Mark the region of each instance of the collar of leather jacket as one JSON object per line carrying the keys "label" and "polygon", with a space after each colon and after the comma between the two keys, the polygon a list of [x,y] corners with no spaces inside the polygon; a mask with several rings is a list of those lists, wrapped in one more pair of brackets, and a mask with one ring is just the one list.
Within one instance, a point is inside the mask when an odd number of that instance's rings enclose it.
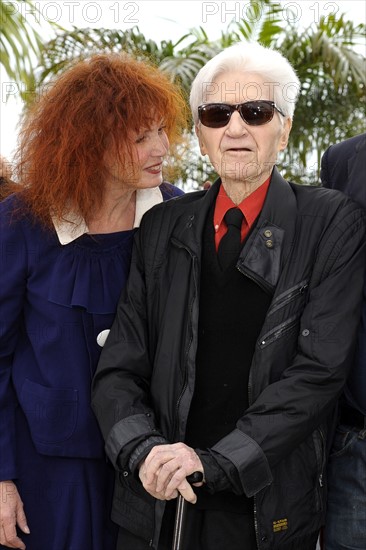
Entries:
{"label": "collar of leather jacket", "polygon": [[[238,260],[237,267],[248,275],[254,277],[271,294],[277,283],[281,268],[291,250],[295,231],[297,210],[295,195],[289,183],[279,174],[278,170],[274,168],[265,202],[254,229],[247,239]],[[179,218],[172,231],[171,238],[175,243],[189,250],[192,255],[200,257],[201,253],[201,238],[205,221],[209,211],[217,196],[221,182],[219,178],[208,191],[194,192],[179,198],[179,203],[182,207]]]}

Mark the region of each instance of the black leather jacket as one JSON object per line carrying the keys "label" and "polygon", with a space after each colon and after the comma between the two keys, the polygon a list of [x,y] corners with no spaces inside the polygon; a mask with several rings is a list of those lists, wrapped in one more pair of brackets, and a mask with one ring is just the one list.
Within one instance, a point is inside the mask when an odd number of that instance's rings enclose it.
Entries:
{"label": "black leather jacket", "polygon": [[[319,529],[323,522],[325,490],[324,468],[329,440],[328,430],[337,398],[343,387],[352,358],[359,319],[365,258],[365,225],[363,212],[341,193],[287,183],[274,168],[267,197],[255,228],[248,237],[237,264],[239,270],[273,295],[253,356],[248,389],[250,406],[233,431],[215,444],[211,451],[228,460],[227,478],[234,479],[230,468],[235,470],[237,483],[231,490],[254,497],[257,540],[259,550],[297,548]],[[193,391],[197,338],[201,245],[201,237],[207,213],[216,197],[220,181],[207,191],[188,194],[155,207],[145,215],[136,239],[129,280],[118,307],[116,319],[102,354],[94,382],[92,403],[106,441],[106,452],[118,471],[112,517],[117,523],[150,541],[152,548],[156,546],[164,504],[146,494],[133,470],[148,446],[160,441],[172,442],[182,440]],[[214,492],[220,480],[207,478],[208,487]]]}

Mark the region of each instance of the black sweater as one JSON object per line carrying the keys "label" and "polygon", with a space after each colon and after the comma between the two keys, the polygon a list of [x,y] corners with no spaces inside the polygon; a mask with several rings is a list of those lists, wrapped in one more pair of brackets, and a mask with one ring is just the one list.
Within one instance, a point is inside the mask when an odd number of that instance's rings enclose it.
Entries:
{"label": "black sweater", "polygon": [[[249,372],[256,342],[272,297],[263,291],[258,285],[238,271],[235,266],[225,271],[221,271],[214,245],[214,232],[211,212],[207,218],[204,235],[200,291],[199,335],[196,362],[196,374],[195,389],[188,419],[185,442],[194,448],[205,449],[212,446],[235,428],[237,420],[242,417],[249,404],[248,399],[248,390]],[[205,507],[230,507],[229,501],[233,503],[236,509],[244,506],[238,503],[246,497],[239,497],[233,494],[223,494],[209,495],[204,490],[199,492],[200,506]]]}

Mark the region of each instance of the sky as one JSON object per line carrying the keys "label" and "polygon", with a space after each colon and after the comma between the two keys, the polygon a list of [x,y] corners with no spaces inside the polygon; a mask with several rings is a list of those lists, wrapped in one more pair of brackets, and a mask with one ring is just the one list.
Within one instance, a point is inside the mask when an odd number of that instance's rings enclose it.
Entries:
{"label": "sky", "polygon": [[[69,30],[73,27],[116,28],[124,30],[137,26],[145,36],[159,43],[163,40],[177,40],[192,28],[202,26],[211,40],[216,40],[232,21],[240,21],[243,17],[249,19],[253,16],[248,9],[249,1],[204,2],[196,0],[166,0],[160,1],[144,0],[140,1],[108,0],[91,1],[87,0],[59,0],[55,1],[41,0],[33,2],[41,13],[36,22],[41,26],[39,32],[47,42],[53,35],[48,22],[54,22]],[[281,1],[283,7],[281,17],[288,22],[296,22],[299,27],[305,27],[313,22],[318,22],[320,17],[343,13],[357,24],[366,22],[366,0],[319,1],[311,0],[298,0],[296,1]],[[17,137],[17,129],[22,106],[19,94],[19,89],[7,76],[4,70],[0,67],[0,82],[1,86],[0,103],[0,154],[11,160]],[[35,22],[35,15],[22,5],[21,15],[28,22]],[[1,0],[7,11],[19,10],[19,4],[13,1]]]}

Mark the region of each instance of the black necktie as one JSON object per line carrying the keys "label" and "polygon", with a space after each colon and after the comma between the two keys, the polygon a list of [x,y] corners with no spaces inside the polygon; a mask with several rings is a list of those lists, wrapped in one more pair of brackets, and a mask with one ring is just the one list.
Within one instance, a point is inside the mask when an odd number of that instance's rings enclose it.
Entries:
{"label": "black necktie", "polygon": [[218,249],[218,257],[221,268],[225,270],[234,264],[238,258],[241,247],[241,227],[244,216],[241,210],[235,207],[228,210],[225,215],[224,218],[228,228],[227,233],[221,238]]}

